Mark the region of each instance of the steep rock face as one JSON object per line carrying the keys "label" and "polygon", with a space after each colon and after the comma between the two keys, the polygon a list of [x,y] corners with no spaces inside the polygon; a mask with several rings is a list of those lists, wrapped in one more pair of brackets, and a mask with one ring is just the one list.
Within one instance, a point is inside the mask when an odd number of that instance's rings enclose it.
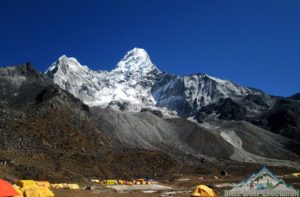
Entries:
{"label": "steep rock face", "polygon": [[205,74],[201,74],[186,76],[176,76],[161,72],[152,62],[148,54],[144,49],[135,48],[128,52],[112,71],[93,71],[82,65],[74,58],[61,57],[47,69],[46,73],[52,80],[62,88],[68,91],[81,100],[86,104],[90,106],[114,106],[119,109],[127,111],[139,111],[143,108],[161,109],[166,114],[174,114],[172,111],[176,112],[179,116],[192,116],[203,106],[216,101],[220,98],[235,97],[245,96],[251,94],[264,94],[260,91],[240,86],[228,81],[215,78]]}
{"label": "steep rock face", "polygon": [[276,133],[278,133],[284,136],[300,141],[300,103],[297,101],[287,99],[283,98],[278,98],[269,112],[263,113],[263,117],[260,123],[261,126]]}
{"label": "steep rock face", "polygon": [[28,103],[28,105],[33,102],[32,98],[36,97],[37,92],[43,89],[52,82],[46,77],[35,70],[30,63],[26,63],[28,64],[19,65],[15,67],[8,67],[0,69],[1,82],[0,85],[1,86],[0,93],[0,97],[1,101],[0,104],[4,107],[10,106],[14,107],[18,106],[24,108]]}
{"label": "steep rock face", "polygon": [[159,78],[156,85],[152,90],[154,97],[157,102],[157,106],[166,107],[169,109],[177,111],[180,115],[185,116],[191,116],[195,114],[201,107],[207,105],[216,101],[220,98],[230,98],[240,97],[253,94],[254,95],[259,95],[264,94],[257,90],[252,89],[240,86],[233,83],[229,81],[219,79],[209,76],[205,74],[196,74],[198,75],[184,76],[180,76],[164,75]]}

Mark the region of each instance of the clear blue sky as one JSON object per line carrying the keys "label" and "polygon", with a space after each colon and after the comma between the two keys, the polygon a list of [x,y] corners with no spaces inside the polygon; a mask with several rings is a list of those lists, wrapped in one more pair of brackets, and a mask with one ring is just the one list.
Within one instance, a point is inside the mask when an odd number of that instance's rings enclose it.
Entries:
{"label": "clear blue sky", "polygon": [[82,63],[94,69],[111,70],[127,51],[134,47],[146,48],[151,57],[153,62],[163,71],[176,74],[207,73],[213,76],[231,80],[243,85],[261,89],[271,94],[287,96],[300,91],[300,0],[238,0],[234,1],[194,0],[105,0],[84,0],[80,1],[72,0],[0,0],[0,65],[11,65],[31,61],[39,70],[43,71],[62,54],[75,57]]}

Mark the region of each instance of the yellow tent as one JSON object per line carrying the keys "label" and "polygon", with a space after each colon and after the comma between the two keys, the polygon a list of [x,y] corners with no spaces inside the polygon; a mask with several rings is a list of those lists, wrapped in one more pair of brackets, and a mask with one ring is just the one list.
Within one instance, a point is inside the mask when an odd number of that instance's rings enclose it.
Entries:
{"label": "yellow tent", "polygon": [[110,179],[112,180],[106,180],[105,179],[104,184],[109,185],[115,185],[118,183],[116,182],[118,181],[114,180]]}
{"label": "yellow tent", "polygon": [[23,191],[24,195],[24,196],[29,197],[53,197],[55,196],[53,192],[49,189],[47,187],[43,187],[33,186],[28,188],[24,188],[25,190]]}
{"label": "yellow tent", "polygon": [[195,190],[192,192],[191,197],[216,197],[216,195],[213,190],[205,185],[199,185],[197,186],[196,186]]}
{"label": "yellow tent", "polygon": [[77,184],[67,184],[67,189],[74,190],[80,189],[80,186]]}
{"label": "yellow tent", "polygon": [[100,180],[98,179],[91,179],[92,182],[96,183],[100,183]]}
{"label": "yellow tent", "polygon": [[59,183],[57,184],[51,184],[50,186],[51,188],[60,189],[64,189],[75,190],[80,189],[80,186],[77,184],[73,183],[67,184],[69,183]]}
{"label": "yellow tent", "polygon": [[65,189],[67,184],[68,183],[59,183],[55,184],[50,184],[51,189],[52,188],[59,189]]}
{"label": "yellow tent", "polygon": [[38,186],[50,188],[50,183],[47,181],[36,181],[36,185]]}
{"label": "yellow tent", "polygon": [[125,181],[123,180],[119,180],[117,181],[119,185],[124,185],[125,183]]}
{"label": "yellow tent", "polygon": [[36,182],[33,180],[19,180],[17,183],[18,186],[22,188],[27,187],[29,187],[36,186]]}

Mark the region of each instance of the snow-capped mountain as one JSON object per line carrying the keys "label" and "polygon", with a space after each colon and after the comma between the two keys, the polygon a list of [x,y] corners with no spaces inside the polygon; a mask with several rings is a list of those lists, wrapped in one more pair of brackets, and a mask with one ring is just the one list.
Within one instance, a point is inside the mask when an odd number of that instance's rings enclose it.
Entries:
{"label": "snow-capped mountain", "polygon": [[177,76],[161,72],[152,62],[148,54],[144,49],[134,48],[128,52],[118,63],[115,69],[108,71],[95,71],[91,70],[86,66],[81,65],[76,59],[62,56],[47,69],[45,73],[57,84],[62,88],[68,91],[81,100],[86,104],[90,106],[113,106],[122,110],[133,111],[139,111],[143,108],[159,108],[165,111],[172,111],[176,112],[181,116],[188,116],[193,115],[203,106],[218,100],[220,98],[245,96],[251,94],[262,94],[262,92],[237,85],[229,81],[215,78],[205,74],[198,74],[186,76]]}
{"label": "snow-capped mountain", "polygon": [[90,106],[122,105],[123,107],[130,104],[132,111],[143,106],[155,106],[155,101],[151,94],[151,88],[154,84],[158,75],[161,73],[151,61],[146,51],[142,49],[135,48],[127,53],[121,61],[117,65],[115,69],[109,72],[105,71],[95,71],[91,70],[86,66],[81,65],[75,58],[69,58],[65,56],[61,57],[47,69],[46,74],[53,79],[54,82],[80,99],[85,103]]}

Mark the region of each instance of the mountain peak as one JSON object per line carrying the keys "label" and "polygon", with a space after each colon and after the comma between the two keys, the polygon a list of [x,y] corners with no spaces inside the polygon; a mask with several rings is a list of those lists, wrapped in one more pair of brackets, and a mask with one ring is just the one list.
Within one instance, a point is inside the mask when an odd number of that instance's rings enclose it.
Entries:
{"label": "mountain peak", "polygon": [[0,76],[8,76],[12,77],[13,76],[17,78],[19,78],[16,76],[20,76],[25,77],[29,79],[40,79],[44,80],[43,75],[38,71],[34,68],[30,62],[26,62],[28,63],[20,64],[15,66],[11,66],[0,68]]}
{"label": "mountain peak", "polygon": [[60,60],[68,58],[66,55],[61,55],[58,60]]}
{"label": "mountain peak", "polygon": [[151,61],[149,56],[146,50],[145,49],[134,47],[136,48],[134,48],[131,50],[127,52],[127,53],[122,60],[126,60],[132,57],[137,58],[139,58],[145,60],[149,60]]}
{"label": "mountain peak", "polygon": [[59,57],[58,60],[53,63],[52,64],[45,72],[46,74],[50,76],[51,74],[55,73],[59,70],[60,70],[64,73],[66,73],[68,71],[77,72],[80,70],[85,70],[89,69],[85,66],[81,65],[79,61],[76,58],[72,57],[68,57],[65,55],[63,55]]}
{"label": "mountain peak", "polygon": [[74,68],[75,67],[82,67],[82,66],[76,58],[72,57],[68,57],[65,55],[63,55],[55,62],[59,65],[67,65]]}
{"label": "mountain peak", "polygon": [[150,72],[155,70],[156,71],[160,72],[157,67],[153,64],[148,54],[145,49],[134,47],[136,48],[134,48],[126,53],[126,54],[122,59],[122,60],[118,62],[116,69],[113,71],[121,71],[127,73],[133,73],[138,72],[142,74],[143,76]]}

